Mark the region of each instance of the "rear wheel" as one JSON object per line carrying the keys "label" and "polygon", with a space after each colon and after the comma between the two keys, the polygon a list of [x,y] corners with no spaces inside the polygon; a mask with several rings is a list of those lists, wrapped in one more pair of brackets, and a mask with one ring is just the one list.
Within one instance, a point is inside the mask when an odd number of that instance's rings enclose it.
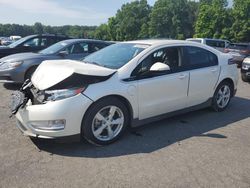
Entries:
{"label": "rear wheel", "polygon": [[93,104],[90,108],[86,113],[82,125],[82,133],[83,137],[91,143],[98,145],[106,145],[111,143],[115,141],[121,137],[125,130],[129,122],[128,111],[125,105],[121,101],[114,97],[111,97],[104,99]]}
{"label": "rear wheel", "polygon": [[213,97],[212,106],[215,111],[222,111],[226,109],[230,101],[232,96],[233,96],[233,86],[229,82],[223,81],[225,82],[220,83],[215,92]]}

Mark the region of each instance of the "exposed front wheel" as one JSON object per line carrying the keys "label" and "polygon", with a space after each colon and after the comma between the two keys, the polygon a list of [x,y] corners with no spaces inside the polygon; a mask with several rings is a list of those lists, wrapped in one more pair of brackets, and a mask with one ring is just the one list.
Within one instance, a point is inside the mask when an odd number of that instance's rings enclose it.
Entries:
{"label": "exposed front wheel", "polygon": [[98,145],[106,145],[111,143],[115,141],[120,138],[120,137],[124,132],[128,124],[128,111],[125,105],[121,101],[114,97],[110,97],[97,102],[92,105],[85,115],[83,120],[82,127],[82,133],[85,138],[91,143]]}
{"label": "exposed front wheel", "polygon": [[231,84],[227,82],[222,82],[217,88],[215,92],[213,97],[212,106],[215,111],[223,111],[228,105],[230,101],[233,94],[233,89]]}

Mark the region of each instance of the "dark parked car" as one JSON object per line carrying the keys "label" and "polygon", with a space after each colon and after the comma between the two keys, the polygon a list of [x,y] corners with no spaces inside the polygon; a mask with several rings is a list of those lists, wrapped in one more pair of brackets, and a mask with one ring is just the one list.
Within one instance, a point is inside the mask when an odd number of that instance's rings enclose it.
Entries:
{"label": "dark parked car", "polygon": [[224,49],[225,54],[226,53],[230,53],[234,58],[234,60],[237,64],[239,69],[242,65],[243,60],[247,57],[250,56],[250,43],[231,43],[228,47]]}
{"label": "dark parked car", "polygon": [[23,83],[26,79],[30,78],[33,73],[37,67],[41,62],[45,60],[68,59],[72,59],[76,60],[81,59],[89,54],[114,43],[102,41],[87,39],[68,39],[70,40],[65,40],[57,43],[37,53],[21,53],[8,56],[0,59],[0,82],[11,83]]}
{"label": "dark parked car", "polygon": [[41,35],[33,35],[27,36],[7,46],[0,46],[0,58],[5,57],[5,56],[17,53],[26,52],[37,52],[50,46],[53,44],[63,40],[65,40],[71,38],[63,35],[47,34],[43,34]]}
{"label": "dark parked car", "polygon": [[243,60],[243,61],[241,69],[241,76],[243,81],[246,82],[250,82],[250,56],[246,58]]}

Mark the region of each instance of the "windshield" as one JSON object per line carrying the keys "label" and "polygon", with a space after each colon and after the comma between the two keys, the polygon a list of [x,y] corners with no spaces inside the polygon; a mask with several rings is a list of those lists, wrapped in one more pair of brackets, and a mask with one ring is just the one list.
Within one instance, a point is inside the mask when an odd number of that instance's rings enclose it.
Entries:
{"label": "windshield", "polygon": [[83,59],[84,62],[94,64],[113,69],[117,69],[120,68],[127,63],[141,52],[148,47],[150,46],[148,45],[141,44],[125,43],[119,43],[107,47],[90,55]]}
{"label": "windshield", "polygon": [[17,46],[25,41],[30,38],[30,36],[26,36],[26,37],[20,39],[16,41],[9,45],[8,46],[8,47],[13,48]]}
{"label": "windshield", "polygon": [[41,54],[54,54],[60,51],[66,46],[67,46],[67,43],[63,42],[59,42],[55,44],[54,44],[47,48],[39,52]]}

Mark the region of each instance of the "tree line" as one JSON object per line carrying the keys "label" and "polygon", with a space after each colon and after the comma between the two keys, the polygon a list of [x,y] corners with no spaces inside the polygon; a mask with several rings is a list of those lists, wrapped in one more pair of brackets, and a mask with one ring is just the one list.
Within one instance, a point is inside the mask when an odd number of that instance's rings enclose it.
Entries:
{"label": "tree line", "polygon": [[96,29],[94,37],[99,39],[112,40],[119,40],[117,41],[151,38],[161,38],[182,39],[194,37],[227,39],[236,42],[250,42],[250,0],[233,0],[233,7],[228,7],[228,3],[227,0],[200,0],[200,2],[188,0],[157,0],[153,7],[149,6],[146,0],[139,0],[125,4],[119,9],[114,17],[109,18],[108,23],[102,24]]}
{"label": "tree line", "polygon": [[157,0],[153,6],[148,5],[147,0],[137,0],[125,4],[120,8],[114,16],[108,19],[107,23],[102,24],[98,27],[94,26],[45,26],[40,23],[36,23],[32,26],[11,24],[0,25],[0,36],[19,35],[24,36],[35,33],[58,33],[68,35],[73,37],[88,38],[93,38],[107,40],[119,41],[140,39],[155,38],[161,38],[182,39],[194,37],[227,39],[236,42],[250,42],[250,0],[233,0],[233,6],[229,8],[227,0],[200,0],[199,2],[190,0]]}
{"label": "tree line", "polygon": [[33,25],[29,25],[9,24],[0,24],[0,36],[4,36],[19,35],[23,37],[28,35],[37,34],[49,33],[52,34],[60,34],[78,38],[92,38],[94,37],[94,33],[97,27],[98,26],[79,26],[77,25],[73,26],[69,25],[61,26],[50,26],[42,25],[42,24],[38,22]]}

